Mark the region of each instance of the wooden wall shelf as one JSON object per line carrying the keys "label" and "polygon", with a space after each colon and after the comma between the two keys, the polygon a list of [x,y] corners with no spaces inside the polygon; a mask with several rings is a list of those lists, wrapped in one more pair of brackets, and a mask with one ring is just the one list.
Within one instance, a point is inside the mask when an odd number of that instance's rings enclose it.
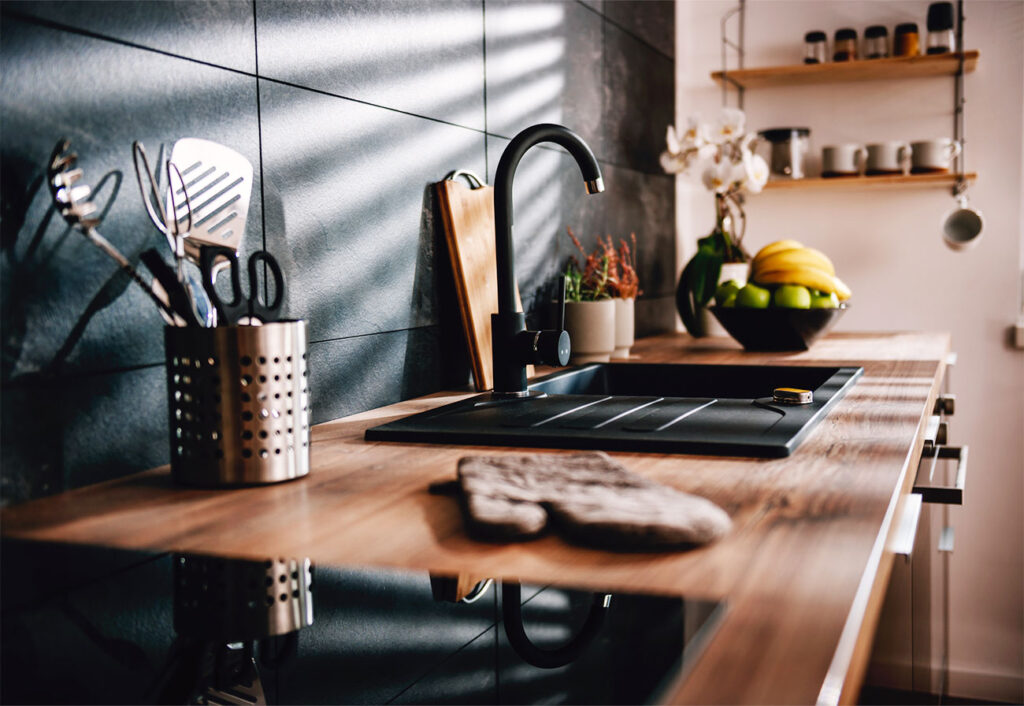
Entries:
{"label": "wooden wall shelf", "polygon": [[[825,178],[807,178],[796,180],[783,179],[771,180],[765,185],[764,190],[816,190],[820,189],[851,190],[889,186],[904,187],[953,186],[957,179],[957,174],[934,174],[887,175]],[[977,172],[968,172],[964,176],[969,183],[977,179]]]}
{"label": "wooden wall shelf", "polygon": [[[727,82],[731,85],[739,84],[745,88],[752,88],[897,79],[955,75],[959,64],[959,52],[950,54],[901,57],[806,65],[798,65],[729,71]],[[976,50],[964,51],[965,73],[973,72],[976,68],[980,53]],[[723,82],[723,72],[717,71],[711,74],[712,80]]]}

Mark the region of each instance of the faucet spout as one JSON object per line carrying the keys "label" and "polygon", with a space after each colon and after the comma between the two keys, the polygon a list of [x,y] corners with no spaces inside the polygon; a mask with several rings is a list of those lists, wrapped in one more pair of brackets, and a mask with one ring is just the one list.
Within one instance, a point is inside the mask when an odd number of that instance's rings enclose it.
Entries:
{"label": "faucet spout", "polygon": [[555,124],[539,124],[525,129],[515,136],[503,152],[495,174],[494,193],[498,298],[499,313],[515,312],[514,252],[512,230],[513,225],[512,192],[514,174],[521,159],[530,148],[542,142],[552,142],[565,148],[576,161],[584,178],[586,193],[591,194],[603,192],[604,186],[600,166],[588,145],[577,135],[566,127]]}
{"label": "faucet spout", "polygon": [[[554,124],[538,124],[524,130],[514,137],[504,151],[497,167],[494,186],[494,200],[498,302],[498,313],[492,316],[492,334],[495,394],[524,395],[526,390],[526,364],[543,362],[564,365],[568,362],[569,346],[568,336],[564,331],[550,332],[527,332],[529,336],[520,336],[525,330],[525,314],[516,311],[512,197],[514,174],[521,159],[530,148],[542,142],[551,142],[564,147],[577,162],[588,194],[604,192],[604,186],[600,167],[592,151],[578,135],[563,126]],[[517,343],[520,339],[532,340],[525,354]],[[553,358],[542,349],[549,346]]]}

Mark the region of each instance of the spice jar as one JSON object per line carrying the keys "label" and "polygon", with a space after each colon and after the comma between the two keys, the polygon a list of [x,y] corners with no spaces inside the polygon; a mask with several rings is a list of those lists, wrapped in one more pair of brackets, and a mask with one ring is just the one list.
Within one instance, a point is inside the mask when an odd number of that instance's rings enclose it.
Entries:
{"label": "spice jar", "polygon": [[811,31],[805,34],[805,47],[804,64],[819,64],[827,62],[827,36],[825,32],[821,31]]}
{"label": "spice jar", "polygon": [[918,28],[916,23],[904,23],[896,26],[895,30],[894,45],[894,50],[893,52],[895,56],[916,56],[920,54],[920,45]]}
{"label": "spice jar", "polygon": [[890,55],[887,27],[880,25],[866,27],[865,33],[864,52],[865,58],[870,59],[885,58]]}
{"label": "spice jar", "polygon": [[927,54],[938,54],[956,51],[956,42],[954,32],[954,10],[952,2],[936,2],[929,5],[927,20],[928,33],[927,42]]}
{"label": "spice jar", "polygon": [[856,30],[849,28],[842,28],[835,32],[833,61],[837,62],[855,60],[858,58],[857,47],[857,35]]}

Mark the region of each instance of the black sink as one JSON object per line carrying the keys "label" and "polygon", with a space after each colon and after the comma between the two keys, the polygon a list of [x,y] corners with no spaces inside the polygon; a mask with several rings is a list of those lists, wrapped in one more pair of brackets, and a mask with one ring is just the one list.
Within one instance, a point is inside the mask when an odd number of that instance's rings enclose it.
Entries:
{"label": "black sink", "polygon": [[[497,400],[488,393],[366,430],[366,439],[371,440],[456,444],[594,449],[625,451],[777,457],[789,456],[862,374],[863,368],[609,363],[590,365],[555,373],[531,383],[529,397]],[[797,406],[775,404],[771,398],[774,388],[791,387],[813,390],[813,403]]]}

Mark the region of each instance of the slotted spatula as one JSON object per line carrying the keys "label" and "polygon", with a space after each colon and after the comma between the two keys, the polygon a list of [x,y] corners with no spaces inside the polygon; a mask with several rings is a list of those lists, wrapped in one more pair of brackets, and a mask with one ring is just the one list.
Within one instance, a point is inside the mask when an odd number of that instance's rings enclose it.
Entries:
{"label": "slotted spatula", "polygon": [[[197,138],[182,138],[174,144],[170,158],[182,174],[192,212],[192,227],[184,242],[186,254],[193,262],[199,262],[199,250],[201,245],[216,245],[239,251],[244,233],[253,184],[253,166],[243,155],[219,143]],[[187,224],[188,214],[183,192],[178,192],[175,199],[164,199],[169,213],[174,202],[179,205],[173,217],[183,224]]]}

